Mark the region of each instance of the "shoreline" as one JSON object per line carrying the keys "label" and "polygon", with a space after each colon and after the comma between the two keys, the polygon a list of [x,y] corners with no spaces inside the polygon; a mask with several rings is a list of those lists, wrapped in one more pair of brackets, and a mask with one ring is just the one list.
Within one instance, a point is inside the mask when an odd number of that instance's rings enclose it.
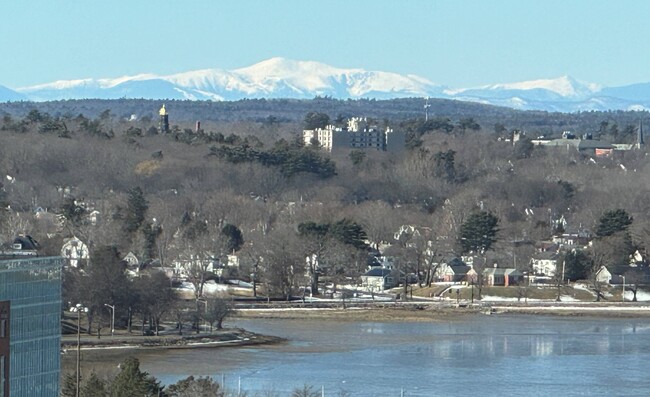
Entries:
{"label": "shoreline", "polygon": [[408,304],[397,303],[390,305],[372,306],[332,307],[286,307],[238,309],[233,318],[252,319],[333,319],[340,321],[451,321],[469,316],[509,314],[574,316],[585,316],[609,318],[625,317],[630,318],[643,318],[650,317],[650,304],[643,302],[550,302],[537,301],[527,303],[523,302],[510,302],[486,301],[474,303],[462,302],[458,304],[419,301]]}
{"label": "shoreline", "polygon": [[[467,302],[455,305],[426,302],[417,302],[409,304],[398,304],[377,306],[325,307],[282,307],[237,309],[231,319],[267,319],[310,320],[320,321],[325,320],[369,322],[437,322],[461,320],[468,317],[491,315],[531,315],[579,317],[624,318],[650,318],[650,305],[643,303],[627,303],[599,302],[583,303],[569,302],[565,303],[547,302],[520,303],[486,302],[471,304]],[[210,333],[177,335],[178,334],[164,334],[160,336],[142,336],[135,334],[106,335],[99,339],[95,336],[82,335],[80,349],[85,352],[100,351],[166,350],[204,348],[235,347],[284,343],[287,339],[269,335],[262,335],[239,328],[227,328]],[[64,335],[61,340],[61,348],[64,356],[77,349],[76,335]]]}
{"label": "shoreline", "polygon": [[[116,351],[143,350],[167,350],[201,348],[232,347],[248,346],[252,345],[281,343],[287,341],[280,337],[258,334],[238,328],[228,328],[212,333],[178,335],[170,334],[165,334],[157,337],[153,336],[127,335],[120,334],[113,337],[107,335],[100,339],[93,336],[82,335],[80,350],[86,352],[111,350]],[[61,345],[62,352],[65,356],[76,350],[77,346],[76,336],[62,336]]]}

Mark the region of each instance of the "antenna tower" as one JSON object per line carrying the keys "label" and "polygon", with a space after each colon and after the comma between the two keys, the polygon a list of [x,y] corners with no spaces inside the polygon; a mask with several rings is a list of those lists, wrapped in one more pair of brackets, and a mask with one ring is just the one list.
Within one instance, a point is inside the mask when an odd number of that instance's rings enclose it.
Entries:
{"label": "antenna tower", "polygon": [[425,114],[425,121],[428,121],[428,109],[432,106],[429,103],[429,97],[426,97],[426,101],[424,106]]}

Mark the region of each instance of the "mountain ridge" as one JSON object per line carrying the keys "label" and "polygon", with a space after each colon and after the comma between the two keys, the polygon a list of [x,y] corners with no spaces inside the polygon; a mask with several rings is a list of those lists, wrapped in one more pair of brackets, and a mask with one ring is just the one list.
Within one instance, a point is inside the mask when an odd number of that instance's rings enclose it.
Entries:
{"label": "mountain ridge", "polygon": [[318,96],[327,96],[339,99],[355,99],[364,98],[387,99],[406,97],[427,97],[458,100],[509,107],[521,110],[538,110],[568,112],[595,110],[650,110],[650,83],[641,83],[618,87],[603,87],[594,83],[584,82],[565,75],[554,79],[539,79],[519,82],[491,84],[470,88],[450,88],[416,75],[377,71],[368,71],[358,68],[340,68],[314,61],[299,61],[276,57],[249,66],[231,70],[211,68],[165,75],[146,73],[114,78],[89,78],[57,81],[12,89],[0,85],[0,101],[45,101],[79,99],[117,99],[124,98],[228,101],[244,99],[277,99],[281,98],[308,99]]}

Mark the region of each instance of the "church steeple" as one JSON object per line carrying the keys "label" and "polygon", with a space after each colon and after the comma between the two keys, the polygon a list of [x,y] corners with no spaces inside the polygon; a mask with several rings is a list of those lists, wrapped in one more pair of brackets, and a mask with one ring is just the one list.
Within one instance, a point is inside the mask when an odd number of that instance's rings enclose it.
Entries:
{"label": "church steeple", "polygon": [[644,140],[643,129],[642,121],[640,119],[639,123],[637,139],[637,145],[636,143],[637,149],[641,149],[644,145],[645,144]]}

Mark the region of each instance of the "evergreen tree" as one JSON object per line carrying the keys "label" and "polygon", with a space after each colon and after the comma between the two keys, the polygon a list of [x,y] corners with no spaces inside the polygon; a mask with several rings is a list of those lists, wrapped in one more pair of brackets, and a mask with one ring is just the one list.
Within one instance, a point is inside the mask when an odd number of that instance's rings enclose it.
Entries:
{"label": "evergreen tree", "polygon": [[69,222],[74,226],[78,226],[82,223],[84,215],[86,214],[86,209],[82,206],[77,204],[77,200],[73,198],[67,198],[61,208],[62,214],[68,222]]}
{"label": "evergreen tree", "polygon": [[106,382],[98,378],[94,372],[91,373],[87,380],[81,388],[80,393],[81,397],[106,397],[108,394],[106,386]]}
{"label": "evergreen tree", "polygon": [[305,117],[304,121],[305,129],[310,130],[326,127],[330,122],[330,118],[327,114],[315,112],[309,112]]}
{"label": "evergreen tree", "polygon": [[366,152],[361,150],[354,150],[350,152],[349,157],[353,165],[359,165],[363,162],[366,157]]}
{"label": "evergreen tree", "polygon": [[168,386],[165,393],[170,397],[221,397],[225,396],[224,391],[219,384],[210,377],[201,377],[195,378],[194,376],[190,376],[181,380],[176,383]]}
{"label": "evergreen tree", "polygon": [[229,253],[235,252],[240,250],[243,245],[244,241],[243,236],[239,228],[231,224],[227,224],[222,228],[222,232],[227,238],[227,248]]}
{"label": "evergreen tree", "polygon": [[596,229],[596,236],[601,237],[612,236],[613,234],[627,230],[628,226],[632,224],[633,218],[623,209],[608,210],[602,215]]}
{"label": "evergreen tree", "polygon": [[298,230],[301,235],[311,237],[322,240],[327,237],[333,238],[344,244],[350,245],[356,248],[361,249],[367,248],[366,240],[367,236],[362,226],[348,219],[345,218],[332,224],[322,224],[311,221],[302,223],[298,225]]}
{"label": "evergreen tree", "polygon": [[587,278],[592,267],[592,262],[588,255],[581,251],[575,250],[565,254],[563,259],[564,263],[564,267],[565,279],[570,280],[582,280]]}
{"label": "evergreen tree", "polygon": [[127,232],[132,233],[136,231],[143,223],[145,219],[145,215],[148,208],[148,204],[140,187],[129,189],[128,196],[128,206],[125,221],[125,228]]}
{"label": "evergreen tree", "polygon": [[330,226],[329,224],[324,224],[316,223],[312,221],[304,222],[298,225],[298,230],[301,235],[306,236],[312,236],[318,238],[322,238],[326,236],[329,230]]}
{"label": "evergreen tree", "polygon": [[359,249],[367,248],[366,239],[367,241],[367,236],[362,226],[348,219],[343,219],[331,225],[329,232],[332,236],[342,243],[347,244]]}
{"label": "evergreen tree", "polygon": [[469,216],[467,220],[461,225],[460,232],[460,243],[463,253],[469,252],[480,253],[487,251],[496,240],[496,235],[498,231],[498,227],[499,219],[491,213],[484,211],[480,211]]}
{"label": "evergreen tree", "polygon": [[142,231],[144,239],[144,245],[143,256],[144,260],[153,259],[156,255],[156,240],[162,231],[161,227],[157,225],[153,225],[147,221],[143,226]]}
{"label": "evergreen tree", "polygon": [[162,389],[158,381],[147,373],[140,370],[139,365],[139,359],[132,357],[125,360],[120,366],[120,371],[113,381],[111,387],[110,397],[141,396],[158,396]]}

